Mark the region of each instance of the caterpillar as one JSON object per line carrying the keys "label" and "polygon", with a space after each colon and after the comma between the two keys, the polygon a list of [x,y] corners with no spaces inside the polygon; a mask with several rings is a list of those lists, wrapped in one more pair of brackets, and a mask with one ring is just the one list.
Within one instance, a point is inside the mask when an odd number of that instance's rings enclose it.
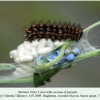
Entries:
{"label": "caterpillar", "polygon": [[63,26],[61,22],[59,22],[58,26],[55,21],[53,24],[52,23],[51,25],[49,20],[45,25],[43,21],[39,21],[41,22],[38,24],[36,24],[35,20],[29,28],[26,26],[25,29],[26,34],[24,35],[26,38],[26,40],[32,42],[32,40],[38,39],[39,42],[41,40],[39,39],[45,38],[47,41],[49,38],[53,41],[57,40],[62,41],[63,38],[64,40],[69,39],[74,40],[78,42],[82,36],[83,33],[81,28],[80,25],[79,23],[79,25],[75,25],[75,23],[71,25],[69,21],[68,25],[67,23],[64,23]]}

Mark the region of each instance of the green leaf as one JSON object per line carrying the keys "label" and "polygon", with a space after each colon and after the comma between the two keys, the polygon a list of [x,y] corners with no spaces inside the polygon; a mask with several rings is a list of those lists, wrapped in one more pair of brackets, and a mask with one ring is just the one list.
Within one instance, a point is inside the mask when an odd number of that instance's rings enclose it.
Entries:
{"label": "green leaf", "polygon": [[43,79],[38,73],[34,73],[33,77],[34,81],[34,84],[33,82],[34,87],[39,87],[37,86],[45,85],[45,83]]}
{"label": "green leaf", "polygon": [[4,80],[0,79],[0,84],[20,84],[33,83],[33,77],[31,76],[29,77],[25,77],[12,79],[6,79]]}
{"label": "green leaf", "polygon": [[34,79],[34,83],[33,83],[35,87],[42,86],[40,85],[45,85],[45,82],[43,81],[48,81],[49,82],[51,77],[53,76],[58,72],[60,72],[58,71],[62,68],[54,68],[56,69],[52,69],[45,73],[42,73],[40,76],[38,73],[34,73],[33,77]]}
{"label": "green leaf", "polygon": [[16,66],[12,64],[4,63],[0,63],[0,71],[3,71],[12,70],[16,68]]}

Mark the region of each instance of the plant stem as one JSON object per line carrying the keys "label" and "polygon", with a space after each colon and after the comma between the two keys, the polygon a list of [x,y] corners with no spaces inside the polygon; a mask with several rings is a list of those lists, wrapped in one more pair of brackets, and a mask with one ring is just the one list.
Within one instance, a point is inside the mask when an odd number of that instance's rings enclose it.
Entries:
{"label": "plant stem", "polygon": [[100,25],[100,21],[97,22],[91,25],[85,29],[84,28],[83,33],[86,33],[90,30]]}
{"label": "plant stem", "polygon": [[41,66],[41,70],[47,70],[48,69],[61,59],[63,57],[65,48],[71,43],[69,42],[67,42],[63,44],[61,48],[60,53],[54,60],[48,63],[43,66]]}
{"label": "plant stem", "polygon": [[[67,68],[73,64],[81,60],[92,57],[97,56],[99,56],[100,54],[100,48],[99,50],[89,51],[91,52],[84,53],[76,57],[74,61],[69,63],[67,63],[67,62],[57,67],[63,66],[61,68],[57,68],[56,72],[55,69],[51,69],[51,71],[49,73],[41,74],[41,78],[42,76],[45,81],[47,78],[50,78],[63,68]],[[5,81],[0,80],[0,84],[19,84],[32,83],[33,81],[33,77],[31,76],[29,77],[27,77],[16,79]],[[40,77],[38,77],[37,80],[40,80],[38,78]],[[47,77],[48,76],[50,77]]]}
{"label": "plant stem", "polygon": [[[98,49],[93,51],[92,51],[81,54],[75,58],[76,59],[72,62],[67,64],[67,62],[65,62],[64,65],[63,63],[61,68],[66,68],[64,67],[69,68],[67,67],[78,61],[88,58],[96,56],[99,56],[100,54],[100,49]],[[0,80],[0,85],[1,83],[4,84],[20,84],[29,83],[33,82],[33,77],[31,76],[27,78],[26,77],[24,78],[17,79],[5,81]],[[59,54],[57,59],[53,60],[55,61],[49,63],[45,65],[43,69],[48,69],[56,62],[61,58],[64,52],[64,50],[66,47],[67,46],[73,41],[68,41],[70,42],[66,42],[66,45],[62,45],[58,47],[55,49],[53,50],[55,50],[60,47],[62,47],[61,50],[60,54]],[[54,72],[51,73],[51,72],[48,73],[46,74],[45,72],[45,74],[41,74],[41,78],[42,76],[44,80],[47,79],[48,79],[47,74],[49,75],[49,79],[50,78],[59,71],[61,70],[59,70],[55,71],[54,69],[50,70]],[[99,25],[100,25],[100,21],[98,22],[97,22],[83,30],[83,32],[84,34],[88,32],[90,30],[94,28]],[[4,67],[6,66],[2,67],[3,69],[7,69]],[[12,70],[12,67],[11,68]]]}
{"label": "plant stem", "polygon": [[96,49],[98,50],[94,50],[89,52],[84,53],[80,55],[75,58],[74,62],[81,60],[86,59],[91,57],[100,56],[100,49]]}

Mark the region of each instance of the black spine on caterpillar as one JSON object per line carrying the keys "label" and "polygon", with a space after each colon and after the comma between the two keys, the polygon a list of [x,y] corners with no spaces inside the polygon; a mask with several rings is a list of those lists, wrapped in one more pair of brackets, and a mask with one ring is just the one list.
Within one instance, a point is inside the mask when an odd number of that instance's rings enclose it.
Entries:
{"label": "black spine on caterpillar", "polygon": [[48,21],[45,26],[45,38],[47,41],[50,37],[51,38],[52,27],[51,26],[50,21]]}
{"label": "black spine on caterpillar", "polygon": [[43,22],[44,21],[39,21],[41,22],[37,25],[35,21],[34,21],[30,27],[31,28],[26,27],[25,29],[26,33],[25,37],[27,38],[25,39],[31,42],[32,42],[32,40],[38,39],[39,42],[41,40],[39,39],[45,38],[46,40],[51,39],[53,41],[57,40],[62,41],[62,39],[64,40],[69,39],[74,40],[78,42],[82,36],[83,33],[81,28],[80,25],[77,25],[77,27],[74,23],[72,26],[69,22],[68,24],[64,23],[63,26],[61,22],[57,25],[55,22],[51,25],[49,20],[45,25]]}

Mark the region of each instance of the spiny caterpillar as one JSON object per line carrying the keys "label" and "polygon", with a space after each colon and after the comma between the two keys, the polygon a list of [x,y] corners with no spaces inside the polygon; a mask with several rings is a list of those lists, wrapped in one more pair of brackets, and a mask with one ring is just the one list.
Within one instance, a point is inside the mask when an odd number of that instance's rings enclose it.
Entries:
{"label": "spiny caterpillar", "polygon": [[76,27],[75,22],[72,26],[69,22],[68,24],[64,23],[63,26],[61,22],[57,25],[55,21],[52,26],[50,23],[50,21],[48,21],[45,25],[43,21],[39,21],[41,22],[38,24],[36,24],[35,20],[29,28],[26,26],[25,30],[26,34],[24,35],[26,38],[26,40],[32,42],[32,40],[38,39],[39,42],[41,40],[39,39],[45,38],[46,40],[51,39],[53,41],[57,40],[61,41],[62,39],[66,40],[67,39],[76,40],[78,42],[82,36],[83,33],[81,28],[80,25],[77,25]]}

